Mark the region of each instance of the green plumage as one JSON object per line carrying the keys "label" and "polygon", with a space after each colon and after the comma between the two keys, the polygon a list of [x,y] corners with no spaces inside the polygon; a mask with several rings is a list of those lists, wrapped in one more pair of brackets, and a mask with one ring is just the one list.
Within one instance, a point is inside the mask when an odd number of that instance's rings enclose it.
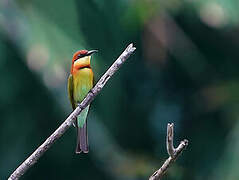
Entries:
{"label": "green plumage", "polygon": [[89,108],[89,104],[80,114],[77,118],[77,126],[81,128],[83,128],[83,126],[86,122],[87,117]]}
{"label": "green plumage", "polygon": [[[69,76],[68,81],[68,88],[69,98],[73,109],[75,109],[79,103],[83,100],[89,91],[92,87],[90,81],[90,79],[86,77],[84,77],[84,73],[82,73],[83,75],[83,77],[75,78],[77,79],[73,80],[73,76],[71,75]],[[87,106],[80,114],[77,118],[77,123],[78,127],[83,127],[83,126],[86,121],[87,116],[88,114],[89,106]],[[75,82],[76,86],[74,86],[74,82]]]}
{"label": "green plumage", "polygon": [[[89,68],[81,68],[83,69],[78,69],[71,74],[70,75],[68,79],[68,93],[71,104],[73,109],[75,109],[78,105],[86,96],[93,86],[93,73],[91,69]],[[75,123],[74,123],[77,128],[77,132],[78,136],[77,144],[76,153],[80,153],[82,151],[86,153],[88,152],[88,147],[87,126],[87,117],[90,105],[88,105],[78,116]]]}
{"label": "green plumage", "polygon": [[75,102],[73,98],[73,77],[71,73],[68,78],[68,87],[67,85],[68,89],[68,93],[69,99],[71,103],[72,107],[72,109],[75,109],[76,107]]}

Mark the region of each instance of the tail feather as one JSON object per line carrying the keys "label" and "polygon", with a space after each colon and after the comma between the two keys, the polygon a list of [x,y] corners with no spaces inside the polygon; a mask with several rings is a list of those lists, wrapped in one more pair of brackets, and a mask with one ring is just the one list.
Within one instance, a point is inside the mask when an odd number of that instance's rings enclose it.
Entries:
{"label": "tail feather", "polygon": [[88,145],[88,141],[87,124],[87,116],[89,108],[89,106],[87,106],[81,113],[77,118],[77,125],[76,123],[77,129],[77,141],[76,152],[77,154],[82,152],[84,153],[88,153],[89,150]]}
{"label": "tail feather", "polygon": [[77,154],[83,152],[83,153],[87,153],[89,152],[88,141],[87,125],[87,120],[84,125],[82,126],[84,127],[77,127],[77,141],[76,152]]}

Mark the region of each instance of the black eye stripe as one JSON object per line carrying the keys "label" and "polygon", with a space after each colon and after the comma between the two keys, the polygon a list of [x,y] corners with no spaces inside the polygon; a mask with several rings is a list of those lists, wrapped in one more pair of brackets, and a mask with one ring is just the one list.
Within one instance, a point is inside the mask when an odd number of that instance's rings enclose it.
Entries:
{"label": "black eye stripe", "polygon": [[82,54],[78,55],[78,58],[81,58],[87,56],[86,54]]}

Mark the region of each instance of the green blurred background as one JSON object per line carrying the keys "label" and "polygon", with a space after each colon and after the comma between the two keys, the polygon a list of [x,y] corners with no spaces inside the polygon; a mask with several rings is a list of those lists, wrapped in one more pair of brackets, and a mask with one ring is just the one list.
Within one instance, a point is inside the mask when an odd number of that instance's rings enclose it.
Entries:
{"label": "green blurred background", "polygon": [[88,121],[90,153],[78,155],[74,153],[76,141],[76,133],[73,127],[68,130],[37,163],[21,179],[102,179],[147,179],[158,168],[168,156],[165,145],[166,127],[168,122],[175,122],[175,145],[186,137],[190,143],[187,149],[163,178],[170,180],[181,180],[185,179],[196,180],[234,180],[239,179],[239,94],[239,73],[238,69],[239,63],[239,4],[238,0],[210,0],[206,1],[180,0],[120,0],[116,1],[108,0],[53,0],[49,1],[33,0],[0,0],[0,162],[0,179],[6,179],[16,167],[38,147],[65,119],[72,111],[67,95],[66,85],[73,53],[80,49],[98,49],[99,53],[93,56],[92,63],[96,81],[120,54],[129,43],[133,42],[137,48],[136,52],[115,75],[92,103]]}

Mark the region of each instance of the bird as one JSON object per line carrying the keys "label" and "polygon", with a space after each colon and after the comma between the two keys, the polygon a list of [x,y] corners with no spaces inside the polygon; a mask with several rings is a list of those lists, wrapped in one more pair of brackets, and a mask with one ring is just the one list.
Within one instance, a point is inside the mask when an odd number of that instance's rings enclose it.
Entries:
{"label": "bird", "polygon": [[[73,54],[71,69],[70,74],[68,78],[68,83],[67,87],[68,91],[68,96],[73,109],[74,110],[81,102],[86,96],[93,86],[94,76],[94,74],[91,67],[91,57],[93,53],[98,52],[98,50],[89,50],[91,51],[84,50],[80,50]],[[74,124],[77,130],[77,143],[75,152],[78,154],[82,152],[84,153],[88,153],[89,151],[88,143],[87,124],[87,117],[90,105],[88,105],[76,118]]]}

